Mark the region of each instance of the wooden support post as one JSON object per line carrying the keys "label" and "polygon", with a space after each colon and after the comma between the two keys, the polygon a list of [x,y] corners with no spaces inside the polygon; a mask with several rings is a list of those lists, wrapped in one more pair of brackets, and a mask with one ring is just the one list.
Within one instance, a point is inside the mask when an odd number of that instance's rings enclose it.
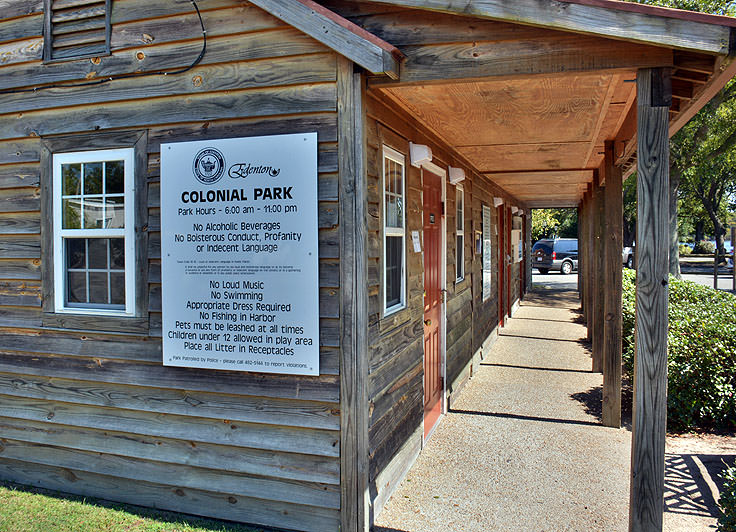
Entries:
{"label": "wooden support post", "polygon": [[593,324],[592,347],[593,351],[592,372],[601,373],[603,369],[604,323],[604,250],[603,241],[605,217],[605,206],[604,187],[600,186],[600,172],[595,172],[594,202],[593,211],[593,241],[594,245],[593,258],[591,263],[594,283],[592,288],[593,296]]}
{"label": "wooden support post", "polygon": [[669,157],[668,126],[671,101],[671,84],[670,69],[639,69],[637,76],[638,197],[637,234],[637,270],[635,371],[634,378],[634,416],[633,423],[629,529],[633,532],[661,531],[663,523],[664,466],[666,426],[668,292],[668,227]]}
{"label": "wooden support post", "polygon": [[593,298],[592,293],[594,284],[593,271],[593,233],[592,229],[593,225],[593,189],[591,185],[591,189],[588,192],[588,196],[586,210],[586,251],[585,260],[587,265],[586,270],[586,313],[587,339],[592,341],[593,333]]}
{"label": "wooden support post", "polygon": [[623,216],[622,173],[620,168],[614,165],[614,143],[606,140],[604,162],[606,176],[605,199],[605,280],[604,285],[605,289],[604,316],[603,382],[602,421],[605,426],[621,428],[621,375],[622,353],[622,244]]}
{"label": "wooden support post", "polygon": [[[581,257],[584,246],[582,235],[583,213],[583,200],[578,206],[577,210],[578,224],[577,239],[578,237],[578,256]],[[584,316],[585,309],[584,306],[584,287],[582,281],[582,274],[584,266],[582,261],[578,260],[577,279],[579,298],[581,302],[581,310]]]}
{"label": "wooden support post", "polygon": [[365,532],[369,531],[370,501],[368,487],[367,311],[367,269],[365,260],[366,238],[365,208],[367,193],[364,111],[365,82],[361,73],[354,73],[353,62],[338,56],[338,169],[340,204],[340,412],[341,421],[340,444],[341,532]]}

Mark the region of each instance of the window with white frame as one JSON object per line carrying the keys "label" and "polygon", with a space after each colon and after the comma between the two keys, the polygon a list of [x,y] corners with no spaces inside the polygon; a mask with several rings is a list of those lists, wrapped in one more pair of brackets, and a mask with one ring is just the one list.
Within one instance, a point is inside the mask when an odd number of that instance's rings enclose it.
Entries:
{"label": "window with white frame", "polygon": [[126,316],[135,314],[135,292],[134,177],[134,148],[117,149],[53,154],[53,238],[54,260],[54,312]]}
{"label": "window with white frame", "polygon": [[464,278],[464,193],[462,185],[456,185],[456,280],[461,282]]}
{"label": "window with white frame", "polygon": [[383,244],[384,284],[384,315],[405,308],[405,295],[406,291],[405,272],[405,161],[404,155],[384,145],[383,150],[383,226],[384,240]]}

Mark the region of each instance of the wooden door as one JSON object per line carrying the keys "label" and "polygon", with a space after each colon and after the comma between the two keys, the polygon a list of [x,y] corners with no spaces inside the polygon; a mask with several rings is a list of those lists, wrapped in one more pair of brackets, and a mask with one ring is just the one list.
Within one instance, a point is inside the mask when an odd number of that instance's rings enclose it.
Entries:
{"label": "wooden door", "polygon": [[505,273],[506,281],[505,316],[511,316],[511,303],[512,269],[513,263],[511,239],[512,221],[511,208],[504,208],[505,224],[506,225],[505,240],[506,247],[505,254],[505,264],[506,269]]}
{"label": "wooden door", "polygon": [[440,327],[442,306],[441,277],[442,243],[442,178],[425,170],[423,190],[423,231],[424,255],[424,435],[427,436],[439,418],[442,408],[442,397],[444,386],[442,372]]}
{"label": "wooden door", "polygon": [[506,264],[505,249],[506,251],[505,240],[506,231],[505,228],[505,207],[502,205],[497,208],[498,228],[498,286],[497,290],[498,294],[498,324],[500,328],[504,326],[505,313],[506,275],[505,277]]}

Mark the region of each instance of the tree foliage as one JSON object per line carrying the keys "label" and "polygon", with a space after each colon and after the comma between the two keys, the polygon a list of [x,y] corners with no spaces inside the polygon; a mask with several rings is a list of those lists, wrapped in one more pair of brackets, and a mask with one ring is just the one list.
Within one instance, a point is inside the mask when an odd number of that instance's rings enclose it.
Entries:
{"label": "tree foliage", "polygon": [[557,209],[532,209],[532,241],[536,241],[543,238],[553,238],[557,237],[576,238],[578,230],[577,227],[578,222],[576,209],[564,208]]}
{"label": "tree foliage", "polygon": [[[705,230],[714,232],[718,246],[722,253],[729,206],[736,192],[736,85],[732,81],[723,89],[685,126],[670,141],[670,174],[672,198],[677,193],[678,223],[672,223],[671,253],[676,253],[677,231],[682,235],[694,232],[696,240],[703,239]],[[736,0],[626,0],[632,2],[720,15],[736,16]]]}

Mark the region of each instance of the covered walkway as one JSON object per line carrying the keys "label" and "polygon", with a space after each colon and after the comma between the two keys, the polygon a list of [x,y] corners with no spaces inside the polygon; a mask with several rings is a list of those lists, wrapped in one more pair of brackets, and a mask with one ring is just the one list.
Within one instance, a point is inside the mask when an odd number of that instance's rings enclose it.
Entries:
{"label": "covered walkway", "polygon": [[546,291],[529,294],[453,405],[409,473],[379,517],[374,530],[381,532],[405,531],[574,530],[628,530],[629,475],[631,442],[629,430],[608,428],[600,424],[602,375],[591,371],[592,363],[584,325],[577,323],[579,303],[577,292]]}

